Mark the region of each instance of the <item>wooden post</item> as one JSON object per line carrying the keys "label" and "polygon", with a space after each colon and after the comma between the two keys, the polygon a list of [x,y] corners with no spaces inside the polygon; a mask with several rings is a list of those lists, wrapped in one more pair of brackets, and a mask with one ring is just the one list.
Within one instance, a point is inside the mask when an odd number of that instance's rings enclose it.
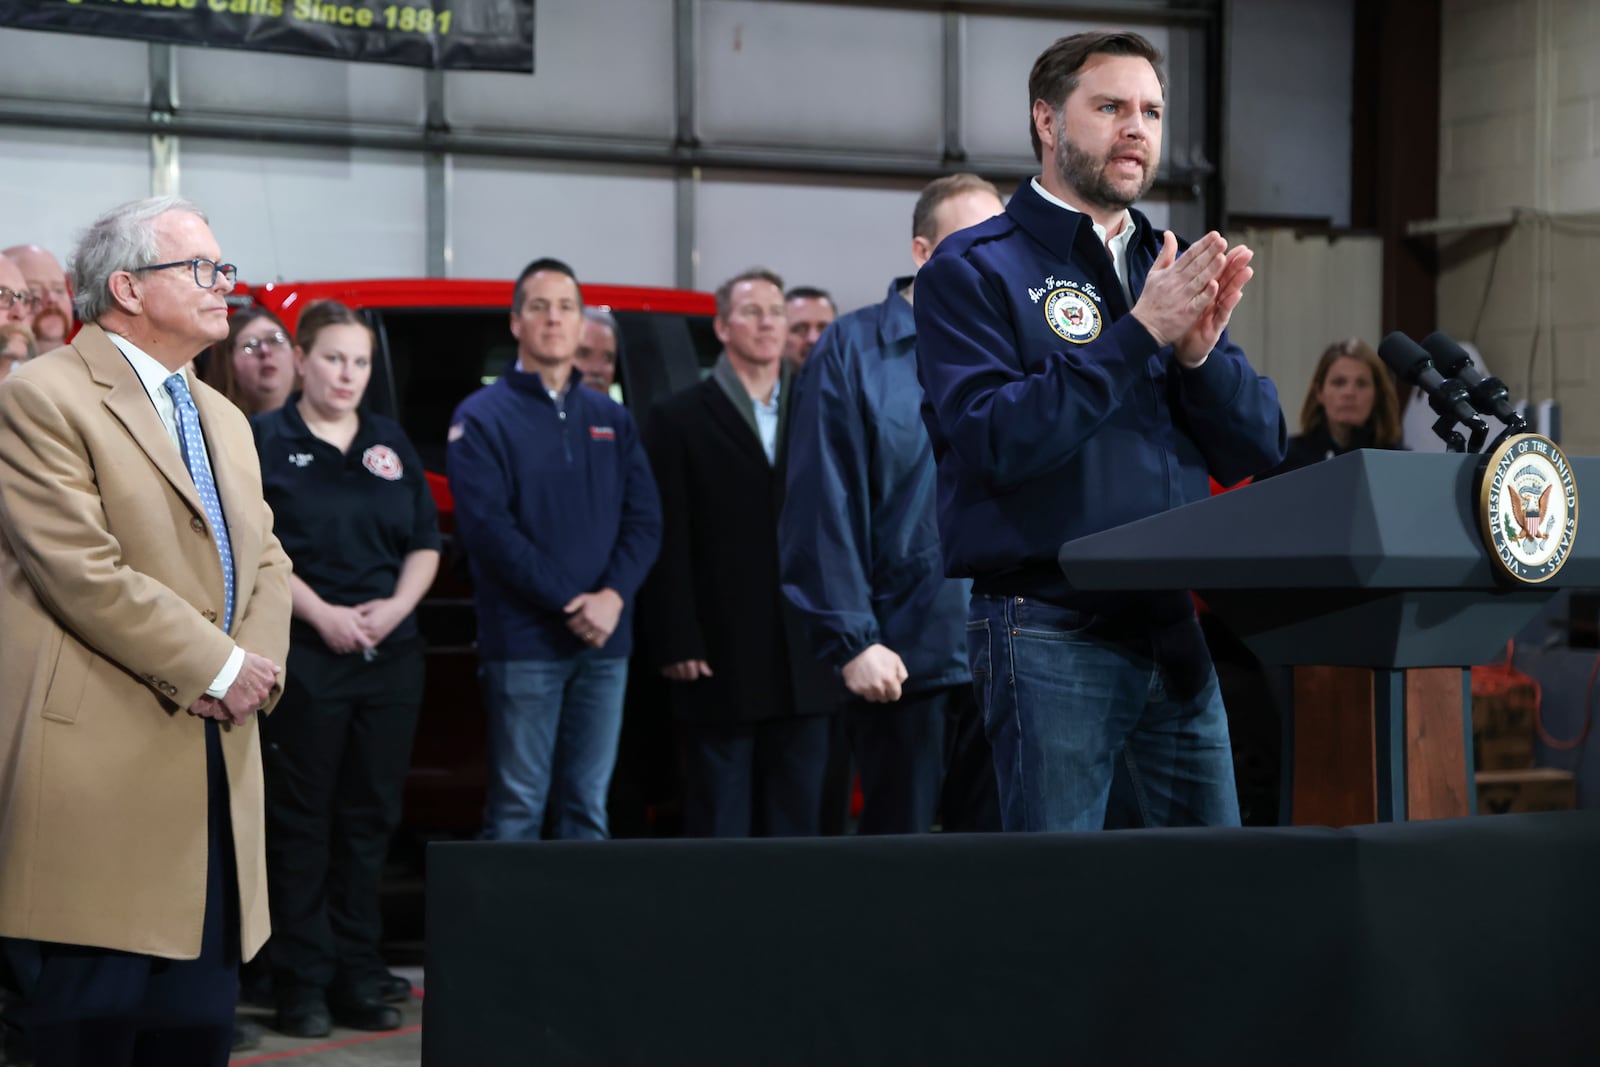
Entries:
{"label": "wooden post", "polygon": [[1415,668],[1395,672],[1360,667],[1296,666],[1293,687],[1292,819],[1295,825],[1349,826],[1388,820],[1461,817],[1471,813],[1467,672],[1461,668]]}

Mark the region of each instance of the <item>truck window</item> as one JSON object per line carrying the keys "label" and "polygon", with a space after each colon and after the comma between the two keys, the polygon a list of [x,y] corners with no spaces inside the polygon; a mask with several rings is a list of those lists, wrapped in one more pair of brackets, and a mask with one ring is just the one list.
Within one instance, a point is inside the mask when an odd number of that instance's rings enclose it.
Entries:
{"label": "truck window", "polygon": [[[429,470],[444,471],[447,424],[456,406],[473,391],[496,380],[515,357],[516,349],[503,308],[447,308],[443,309],[371,309],[367,314],[388,357],[377,361],[368,394],[368,405],[399,420]],[[712,367],[719,351],[710,317],[613,309],[618,325],[618,381],[623,389],[624,403],[639,417],[641,408],[700,379]]]}

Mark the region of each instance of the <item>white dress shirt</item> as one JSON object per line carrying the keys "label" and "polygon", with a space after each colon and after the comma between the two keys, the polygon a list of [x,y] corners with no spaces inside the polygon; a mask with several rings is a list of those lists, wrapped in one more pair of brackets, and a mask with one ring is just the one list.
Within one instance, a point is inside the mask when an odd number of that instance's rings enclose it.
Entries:
{"label": "white dress shirt", "polygon": [[1032,181],[1032,187],[1042,198],[1060,207],[1083,214],[1089,217],[1096,236],[1107,249],[1111,257],[1116,274],[1130,307],[1134,300],[1129,280],[1128,247],[1136,226],[1129,212],[1125,208],[1122,214],[1122,224],[1116,235],[1109,238],[1107,229],[1094,221],[1092,216],[1046,190],[1036,176]]}

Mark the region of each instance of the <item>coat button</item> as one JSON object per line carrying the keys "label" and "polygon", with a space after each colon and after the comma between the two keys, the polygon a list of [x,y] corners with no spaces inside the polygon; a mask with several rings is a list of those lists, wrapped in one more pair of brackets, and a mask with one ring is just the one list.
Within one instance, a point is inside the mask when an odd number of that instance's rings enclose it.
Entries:
{"label": "coat button", "polygon": [[198,517],[191,517],[191,528],[198,533],[205,533],[205,523]]}

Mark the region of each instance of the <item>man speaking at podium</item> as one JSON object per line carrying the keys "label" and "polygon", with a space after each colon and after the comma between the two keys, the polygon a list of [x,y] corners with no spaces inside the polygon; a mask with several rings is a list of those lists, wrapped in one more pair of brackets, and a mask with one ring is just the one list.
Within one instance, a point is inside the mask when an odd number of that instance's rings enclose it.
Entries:
{"label": "man speaking at podium", "polygon": [[1061,543],[1207,497],[1209,475],[1229,485],[1271,467],[1283,457],[1286,434],[1276,388],[1254,371],[1224,329],[1251,275],[1249,250],[1212,233],[1185,247],[1130,206],[1151,187],[1159,162],[1165,86],[1159,50],[1139,34],[1101,32],[1062,37],[1037,59],[1029,78],[1033,145],[1043,172],[1017,189],[1004,214],[946,239],[917,278],[918,359],[939,479],[939,518],[948,574],[975,579],[967,636],[975,686],[994,754],[1005,830],[1100,830],[1114,779],[1121,772],[1145,826],[1239,824],[1227,722],[1214,670],[1187,592],[1094,594],[1072,591],[1055,561]]}

